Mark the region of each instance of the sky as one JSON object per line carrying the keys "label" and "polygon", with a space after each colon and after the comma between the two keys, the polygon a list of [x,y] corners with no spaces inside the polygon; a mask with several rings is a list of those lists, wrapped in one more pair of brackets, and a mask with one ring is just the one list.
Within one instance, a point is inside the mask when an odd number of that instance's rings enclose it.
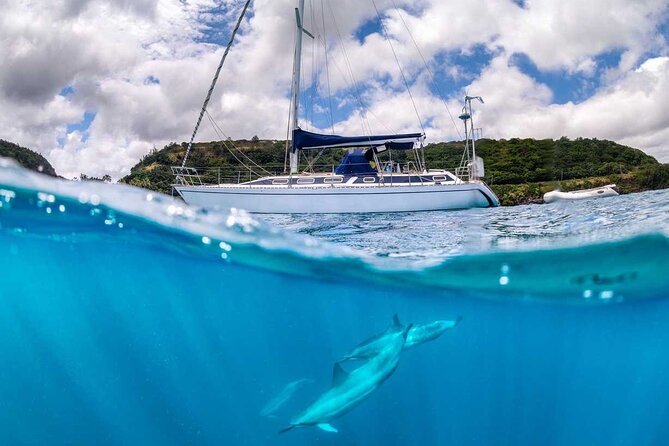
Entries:
{"label": "sky", "polygon": [[[483,96],[485,103],[475,105],[474,120],[485,138],[606,138],[639,149],[669,163],[669,0],[416,0],[307,0],[303,23],[315,38],[304,35],[300,124],[306,130],[352,134],[425,131],[428,143],[463,138],[458,118],[464,94]],[[244,1],[236,0],[0,0],[0,137],[42,153],[63,177],[86,175],[122,177],[146,154],[171,142],[188,141],[213,76]],[[208,141],[226,138],[286,139],[295,35],[295,0],[255,0],[248,13],[222,71],[208,109],[222,134],[205,118],[196,141]]]}

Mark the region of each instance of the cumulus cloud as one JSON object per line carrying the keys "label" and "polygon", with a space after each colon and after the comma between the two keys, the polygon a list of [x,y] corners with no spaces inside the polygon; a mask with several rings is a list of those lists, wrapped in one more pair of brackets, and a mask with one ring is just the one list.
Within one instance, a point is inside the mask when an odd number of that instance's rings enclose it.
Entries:
{"label": "cumulus cloud", "polygon": [[517,8],[514,13],[500,16],[500,26],[502,31],[495,43],[510,53],[519,52],[527,54],[541,69],[566,69],[570,71],[591,71],[593,67],[593,57],[608,51],[624,49],[638,58],[648,51],[666,49],[666,39],[657,32],[658,25],[666,20],[667,9],[668,5],[666,0],[591,0],[586,2],[579,0],[527,0],[523,8]]}
{"label": "cumulus cloud", "polygon": [[[669,126],[667,42],[659,27],[667,23],[668,0],[591,0],[526,0],[523,7],[510,0],[472,0],[465,5],[437,0],[323,0],[305,13],[304,22],[317,39],[305,39],[303,88],[317,87],[322,96],[331,90],[340,117],[334,129],[343,132],[416,130],[418,121],[393,54],[379,26],[377,11],[392,42],[430,141],[460,137],[443,103],[455,114],[464,91],[452,89],[444,99],[435,95],[431,74],[440,82],[449,79],[486,98],[476,117],[488,137],[531,136],[535,137],[586,136],[612,139],[644,149],[666,161],[669,157],[666,141]],[[36,149],[46,156],[61,174],[70,177],[80,174],[123,176],[152,147],[188,139],[230,31],[243,2],[235,0],[54,0],[45,8],[41,2],[0,0],[0,58],[4,63],[0,75],[0,137]],[[295,29],[294,0],[255,0],[208,109],[225,133],[234,138],[285,138]],[[577,103],[555,104],[553,90],[510,62],[516,54],[525,54],[540,71],[569,76],[577,74],[595,85],[588,97]],[[449,64],[448,54],[461,54],[464,60],[476,51],[485,52],[482,70],[471,70],[468,65]],[[198,140],[212,140],[220,137],[205,121]],[[601,57],[612,52],[620,55],[615,64],[602,65]],[[319,47],[328,45],[328,73]],[[87,112],[94,117],[88,128],[80,126]],[[329,126],[304,120],[304,127]],[[320,69],[315,77],[308,74],[313,66]],[[314,109],[325,114],[323,102]]]}
{"label": "cumulus cloud", "polygon": [[565,136],[573,138],[579,137],[608,138],[630,146],[639,147],[665,161],[669,160],[669,146],[666,142],[669,126],[669,57],[660,57],[648,59],[637,69],[629,72],[614,83],[603,87],[588,99],[580,103],[552,104],[552,94],[546,86],[538,83],[509,63],[507,56],[498,56],[470,87],[474,91],[486,91],[486,105],[479,109],[479,122],[486,130],[486,136],[501,138],[523,137],[554,138]]}

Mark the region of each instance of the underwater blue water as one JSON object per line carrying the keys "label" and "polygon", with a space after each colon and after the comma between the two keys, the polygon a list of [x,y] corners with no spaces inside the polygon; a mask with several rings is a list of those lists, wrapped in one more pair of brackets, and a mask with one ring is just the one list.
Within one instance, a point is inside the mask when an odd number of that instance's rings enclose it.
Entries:
{"label": "underwater blue water", "polygon": [[[0,159],[0,444],[23,445],[99,444],[334,445],[666,445],[669,437],[669,305],[667,191],[639,194],[583,204],[378,216],[274,216],[270,227],[239,211],[223,214],[192,209],[165,197],[128,187],[54,180],[31,174]],[[277,434],[308,404],[331,386],[333,362],[363,340],[386,329],[396,312],[404,324],[462,317],[462,323],[435,340],[402,353],[398,369],[369,399],[333,423],[339,434],[308,427]],[[272,417],[260,415],[264,408],[289,383],[308,378]]]}

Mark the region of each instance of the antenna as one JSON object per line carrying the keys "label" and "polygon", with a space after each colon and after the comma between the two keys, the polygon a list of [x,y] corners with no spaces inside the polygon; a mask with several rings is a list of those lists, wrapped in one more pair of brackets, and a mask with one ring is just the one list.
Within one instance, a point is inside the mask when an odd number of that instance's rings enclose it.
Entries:
{"label": "antenna", "polygon": [[[472,96],[466,95],[464,101],[465,103],[463,107],[461,115],[459,117],[463,122],[465,126],[465,146],[470,167],[470,179],[477,180],[478,178],[476,153],[475,140],[475,133],[477,129],[474,126],[472,106],[471,104],[472,100],[478,100],[481,104],[485,104],[481,96]],[[469,142],[471,139],[472,153],[471,159],[469,159]],[[467,121],[471,121],[468,127]]]}
{"label": "antenna", "polygon": [[484,104],[485,103],[482,97],[480,96],[465,96],[465,102],[471,102],[471,100],[477,99],[480,103]]}

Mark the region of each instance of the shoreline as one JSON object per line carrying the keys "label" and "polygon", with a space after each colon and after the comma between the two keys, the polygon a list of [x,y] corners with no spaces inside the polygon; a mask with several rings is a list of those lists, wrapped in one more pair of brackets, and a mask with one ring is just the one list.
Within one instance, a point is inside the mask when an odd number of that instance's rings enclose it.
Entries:
{"label": "shoreline", "polygon": [[549,181],[529,183],[507,184],[488,184],[499,198],[501,206],[511,206],[533,204],[543,204],[543,194],[557,189],[567,192],[569,191],[599,187],[610,184],[616,184],[616,189],[621,195],[656,190],[669,189],[669,164],[660,164],[660,165],[639,169],[628,173],[608,175],[558,181]]}

